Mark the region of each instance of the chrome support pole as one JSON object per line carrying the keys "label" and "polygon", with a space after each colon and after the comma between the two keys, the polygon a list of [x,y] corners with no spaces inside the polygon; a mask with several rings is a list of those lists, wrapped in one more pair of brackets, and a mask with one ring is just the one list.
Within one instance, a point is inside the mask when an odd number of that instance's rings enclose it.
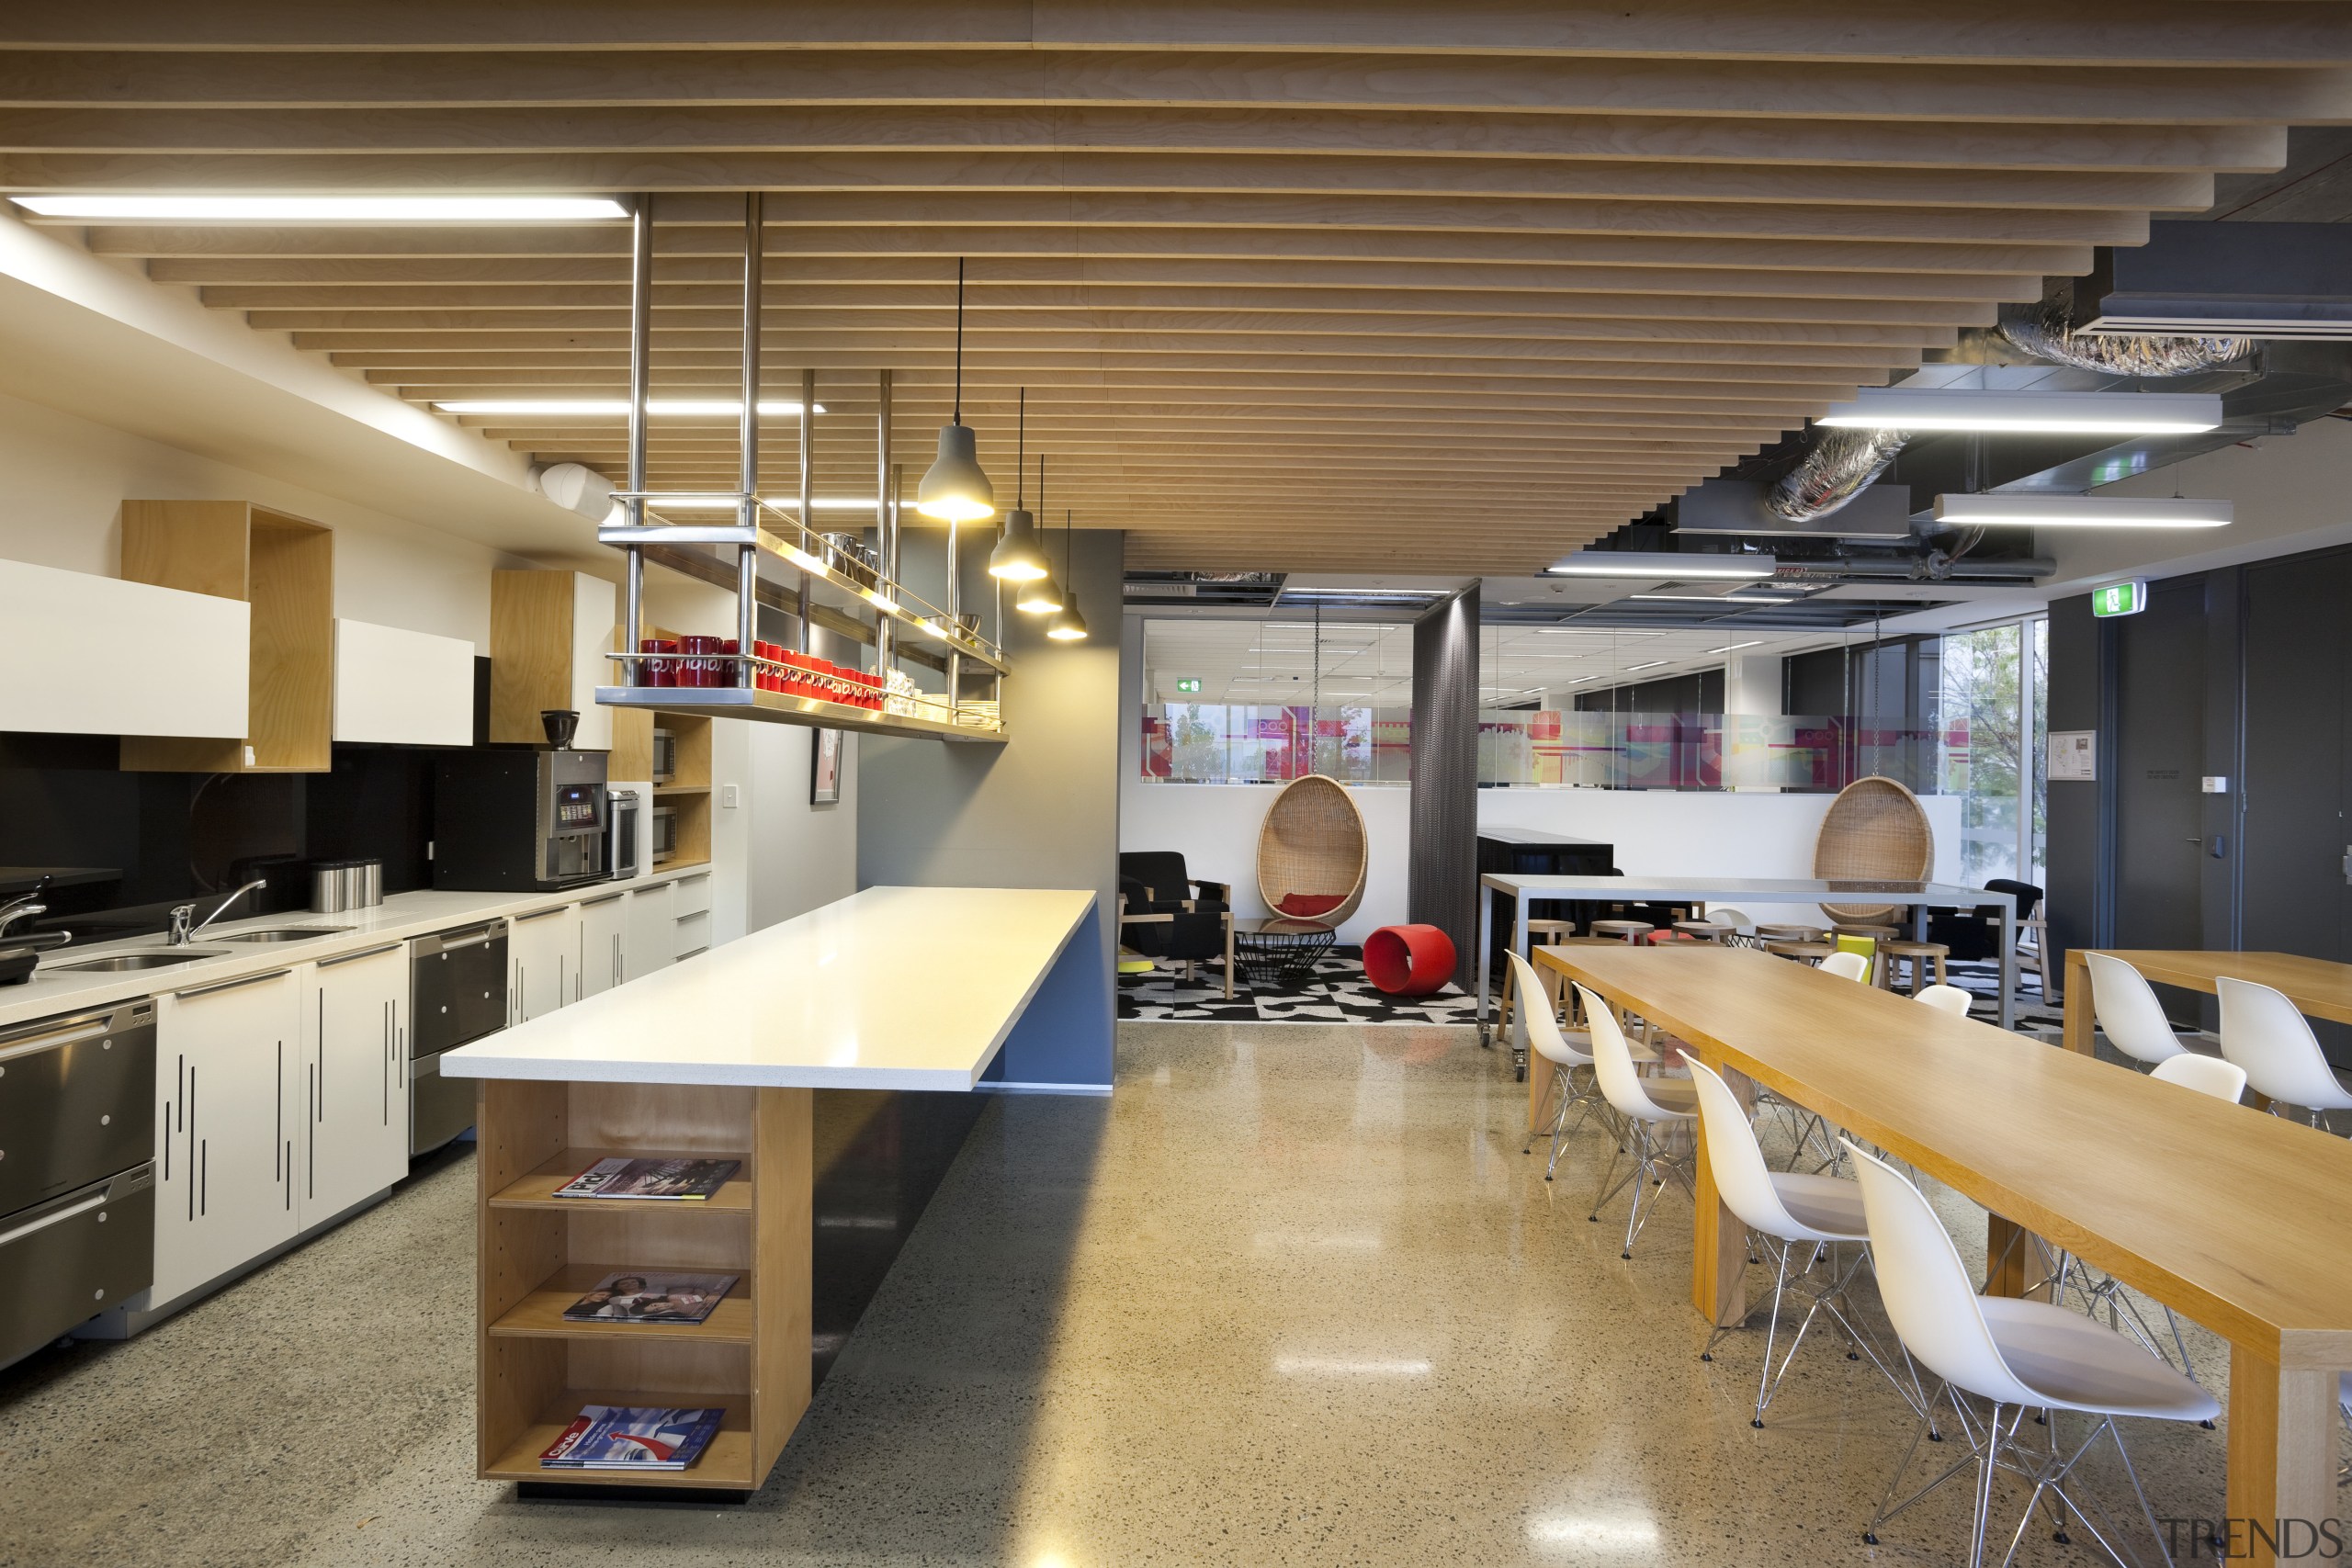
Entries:
{"label": "chrome support pole", "polygon": [[[739,521],[746,530],[756,532],[758,523],[759,449],[763,254],[763,195],[756,189],[746,194],[740,440],[741,449]],[[752,657],[756,630],[757,592],[757,546],[752,542],[737,546],[737,626],[739,655],[734,667],[737,685],[750,687],[755,683]],[[804,406],[802,423],[805,431],[810,415]]]}
{"label": "chrome support pole", "polygon": [[[952,519],[947,525],[946,545],[945,615],[955,636],[961,637],[960,591],[959,525]],[[961,694],[962,655],[952,647],[946,658],[947,694],[950,722],[954,722]]]}
{"label": "chrome support pole", "polygon": [[[886,367],[877,372],[876,503],[876,550],[883,574],[895,589],[898,571],[896,518],[889,487],[892,405],[892,372]],[[894,664],[898,625],[888,614],[876,614],[877,670],[886,681]]]}
{"label": "chrome support pole", "polygon": [[[798,547],[813,555],[818,542],[813,525],[813,411],[816,400],[816,371],[806,367],[802,373],[801,411],[799,424],[799,474],[797,517],[802,535]],[[805,569],[800,573],[797,602],[798,651],[805,655],[813,651],[810,619],[813,591],[811,575]]]}
{"label": "chrome support pole", "polygon": [[[628,488],[633,498],[625,503],[629,525],[642,525],[646,518],[643,500],[647,463],[647,408],[650,381],[650,290],[652,260],[651,195],[640,194],[633,202],[628,433]],[[642,646],[644,564],[640,548],[626,548],[625,601],[620,651],[635,655]],[[617,683],[637,686],[647,684],[640,665],[633,660],[624,664]]]}

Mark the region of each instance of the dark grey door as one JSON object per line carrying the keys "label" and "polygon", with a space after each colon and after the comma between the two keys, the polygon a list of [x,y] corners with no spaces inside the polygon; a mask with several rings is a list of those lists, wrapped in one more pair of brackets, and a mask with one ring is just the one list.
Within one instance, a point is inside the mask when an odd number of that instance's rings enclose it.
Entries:
{"label": "dark grey door", "polygon": [[2204,756],[2205,614],[2203,580],[2194,577],[2176,584],[2158,583],[2145,613],[2118,622],[2119,713],[2116,792],[2117,851],[2115,945],[2126,948],[2193,949],[2204,946],[2201,912],[2202,840],[2200,783]]}
{"label": "dark grey door", "polygon": [[[2252,566],[2245,570],[2245,745],[2242,835],[2243,945],[2249,951],[2278,951],[2339,961],[2352,953],[2346,925],[2352,910],[2343,863],[2352,838],[2345,818],[2347,734],[2347,646],[2342,608],[2352,587],[2352,558],[2341,554]],[[2321,1024],[2318,1032],[2339,1064],[2352,1060],[2342,1026]]]}

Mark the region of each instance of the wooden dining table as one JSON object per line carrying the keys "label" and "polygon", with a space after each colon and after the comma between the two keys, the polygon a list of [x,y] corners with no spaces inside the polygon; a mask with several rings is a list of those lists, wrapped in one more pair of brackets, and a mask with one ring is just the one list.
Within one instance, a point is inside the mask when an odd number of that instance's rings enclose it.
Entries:
{"label": "wooden dining table", "polygon": [[2151,982],[2217,995],[2219,978],[2244,979],[2279,990],[2306,1016],[2352,1024],[2352,965],[2290,953],[2267,952],[2068,949],[2064,999],[2064,1042],[2069,1049],[2086,1055],[2093,1055],[2095,1029],[2094,998],[2087,960],[2093,950],[2131,964]]}
{"label": "wooden dining table", "polygon": [[[1537,961],[1664,1030],[1710,1066],[1747,1077],[1954,1188],[1989,1211],[1988,1255],[1998,1258],[2018,1232],[2035,1234],[2212,1330],[2232,1346],[2226,1421],[2227,1515],[2276,1533],[2275,1520],[2335,1517],[2336,1379],[2352,1362],[2352,1142],[2171,1085],[1758,951],[1696,944],[1671,948],[1584,946],[1537,949]],[[1690,1300],[1710,1324],[1736,1324],[1747,1316],[1745,1231],[1721,1202],[1700,1143]],[[2025,1283],[2013,1269],[1995,1283],[2018,1294]]]}

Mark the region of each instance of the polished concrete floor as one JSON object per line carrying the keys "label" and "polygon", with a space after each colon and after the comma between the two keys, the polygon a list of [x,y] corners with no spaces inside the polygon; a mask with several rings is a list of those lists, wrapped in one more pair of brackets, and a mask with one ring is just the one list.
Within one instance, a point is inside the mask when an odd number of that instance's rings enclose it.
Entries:
{"label": "polished concrete floor", "polygon": [[[1760,1337],[1744,1335],[1702,1364],[1703,1330],[1685,1301],[1690,1210],[1670,1201],[1627,1262],[1618,1229],[1585,1217],[1604,1145],[1580,1139],[1551,1184],[1521,1149],[1524,1099],[1504,1059],[1455,1028],[1125,1025],[1112,1099],[1002,1099],[989,1106],[763,1493],[728,1509],[531,1504],[471,1478],[471,1166],[459,1158],[424,1174],[377,1210],[129,1344],[50,1351],[0,1375],[0,1565],[496,1568],[583,1564],[1262,1564],[1958,1562],[1966,1495],[1951,1487],[1864,1547],[1859,1530],[1911,1433],[1906,1411],[1871,1367],[1809,1343],[1762,1431],[1747,1425]],[[2159,1512],[2211,1517],[2221,1505],[2224,1432],[2141,1427],[2129,1438]],[[2032,1530],[2019,1561],[2046,1565],[2098,1560]],[[1947,1193],[1940,1201],[1964,1248],[1982,1252],[1983,1216]],[[2197,1334],[2199,1371],[2220,1382],[2220,1347]],[[2095,1489],[2114,1498],[2120,1473],[2106,1466]]]}

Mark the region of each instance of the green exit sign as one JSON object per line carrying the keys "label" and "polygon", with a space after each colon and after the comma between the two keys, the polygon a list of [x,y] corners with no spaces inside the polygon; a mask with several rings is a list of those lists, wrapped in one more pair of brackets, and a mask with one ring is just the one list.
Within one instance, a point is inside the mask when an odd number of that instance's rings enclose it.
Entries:
{"label": "green exit sign", "polygon": [[1180,694],[1199,694],[1202,690],[1202,680],[1196,677],[1183,677],[1177,680],[1176,688]]}
{"label": "green exit sign", "polygon": [[2133,581],[2108,586],[2093,591],[2092,606],[2095,617],[2104,618],[2134,615],[2145,610],[2148,600],[2148,588],[2145,581]]}

